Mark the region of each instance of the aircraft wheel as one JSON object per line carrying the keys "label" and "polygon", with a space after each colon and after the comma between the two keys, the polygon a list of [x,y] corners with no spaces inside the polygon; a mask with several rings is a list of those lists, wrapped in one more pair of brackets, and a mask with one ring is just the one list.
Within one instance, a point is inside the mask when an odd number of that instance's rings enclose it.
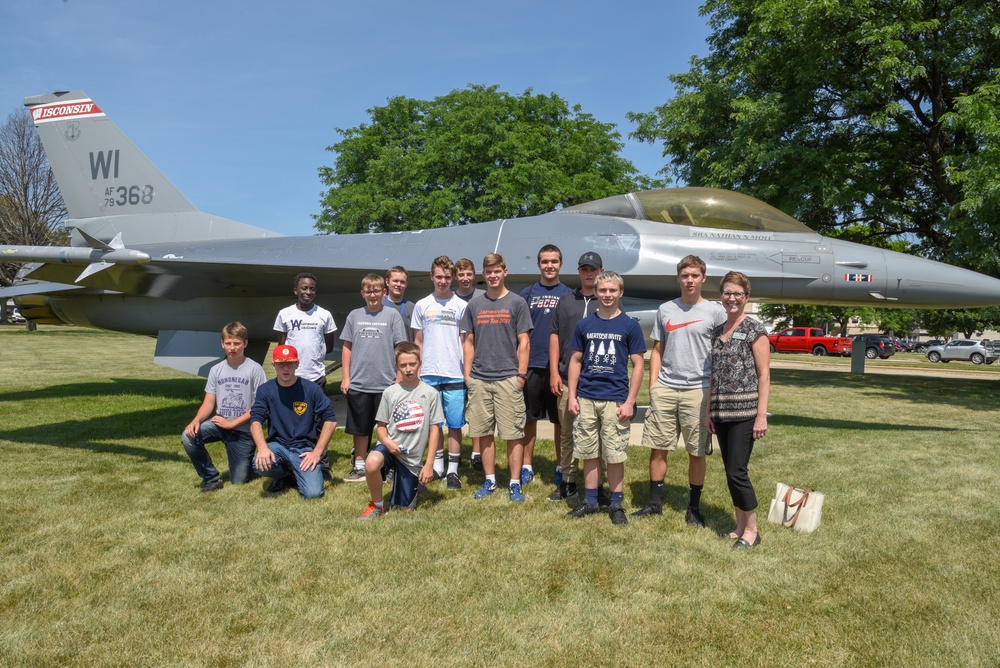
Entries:
{"label": "aircraft wheel", "polygon": [[818,345],[814,347],[812,352],[814,356],[822,357],[828,355],[826,350],[822,345]]}
{"label": "aircraft wheel", "polygon": [[927,355],[930,362],[936,363],[941,361],[941,354],[935,351]]}
{"label": "aircraft wheel", "polygon": [[869,359],[875,359],[878,357],[878,353],[877,349],[873,348],[868,348],[866,351],[866,357]]}
{"label": "aircraft wheel", "polygon": [[985,356],[979,353],[974,353],[970,358],[973,364],[977,365],[981,365],[985,362]]}

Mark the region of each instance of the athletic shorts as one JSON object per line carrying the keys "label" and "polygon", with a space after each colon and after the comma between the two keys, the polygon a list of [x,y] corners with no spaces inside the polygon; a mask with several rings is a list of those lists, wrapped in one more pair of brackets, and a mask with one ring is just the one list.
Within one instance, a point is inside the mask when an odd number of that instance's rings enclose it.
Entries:
{"label": "athletic shorts", "polygon": [[676,449],[682,437],[689,454],[693,456],[706,456],[712,453],[711,435],[705,427],[705,407],[708,401],[708,388],[696,388],[688,390],[677,390],[656,382],[650,390],[650,406],[643,427],[642,445],[651,449],[671,451]]}
{"label": "athletic shorts", "polygon": [[418,477],[397,460],[384,444],[378,443],[371,452],[379,452],[383,457],[383,464],[381,468],[382,477],[384,481],[390,469],[395,471],[393,487],[388,501],[394,505],[413,508],[416,504],[417,492],[419,482]]}
{"label": "athletic shorts", "polygon": [[552,424],[559,424],[558,405],[558,397],[552,394],[550,387],[549,369],[529,368],[523,391],[525,399],[526,413],[526,422],[535,422],[546,417]]}
{"label": "athletic shorts", "polygon": [[619,420],[616,413],[622,402],[594,400],[578,397],[581,410],[573,424],[574,456],[580,459],[596,459],[602,455],[605,462],[609,464],[623,463],[627,460],[626,452],[630,436],[631,420]]}
{"label": "athletic shorts", "polygon": [[438,390],[445,419],[445,425],[450,429],[460,429],[466,424],[465,414],[466,392],[464,380],[460,378],[452,378],[434,375],[421,376],[422,381]]}
{"label": "athletic shorts", "polygon": [[347,393],[347,413],[345,429],[345,433],[354,436],[371,436],[376,424],[376,416],[382,397],[382,393],[373,393],[357,391],[349,389]]}
{"label": "athletic shorts", "polygon": [[507,440],[520,439],[524,437],[525,412],[524,397],[521,386],[516,376],[496,381],[488,381],[473,379],[468,380],[469,403],[467,415],[470,437],[492,436],[495,432],[500,438]]}

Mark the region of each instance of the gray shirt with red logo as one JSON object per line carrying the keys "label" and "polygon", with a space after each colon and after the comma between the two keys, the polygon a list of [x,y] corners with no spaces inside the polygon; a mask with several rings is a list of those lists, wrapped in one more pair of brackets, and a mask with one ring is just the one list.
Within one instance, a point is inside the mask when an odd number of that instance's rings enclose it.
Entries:
{"label": "gray shirt with red logo", "polygon": [[679,298],[660,305],[650,337],[654,342],[663,342],[662,366],[656,381],[673,389],[684,390],[708,387],[711,371],[712,332],[715,327],[726,323],[726,313],[720,304],[706,300],[693,305],[685,304]]}

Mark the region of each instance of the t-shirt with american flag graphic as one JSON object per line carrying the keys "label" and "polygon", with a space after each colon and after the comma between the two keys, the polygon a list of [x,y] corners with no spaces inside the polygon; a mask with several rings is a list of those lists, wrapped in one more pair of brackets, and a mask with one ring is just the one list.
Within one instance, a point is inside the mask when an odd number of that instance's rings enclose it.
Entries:
{"label": "t-shirt with american flag graphic", "polygon": [[444,417],[438,391],[422,381],[412,389],[407,389],[396,383],[385,389],[376,417],[376,422],[385,423],[390,438],[398,443],[403,451],[402,455],[397,458],[413,475],[419,475],[423,458],[428,442],[431,425],[443,423]]}

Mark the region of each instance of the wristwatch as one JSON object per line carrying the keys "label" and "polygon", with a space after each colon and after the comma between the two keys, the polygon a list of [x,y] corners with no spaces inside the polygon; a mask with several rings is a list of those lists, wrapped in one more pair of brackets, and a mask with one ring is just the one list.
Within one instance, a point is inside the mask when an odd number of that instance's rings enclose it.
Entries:
{"label": "wristwatch", "polygon": [[528,380],[527,379],[527,374],[523,373],[518,373],[516,376],[520,379],[524,381]]}

